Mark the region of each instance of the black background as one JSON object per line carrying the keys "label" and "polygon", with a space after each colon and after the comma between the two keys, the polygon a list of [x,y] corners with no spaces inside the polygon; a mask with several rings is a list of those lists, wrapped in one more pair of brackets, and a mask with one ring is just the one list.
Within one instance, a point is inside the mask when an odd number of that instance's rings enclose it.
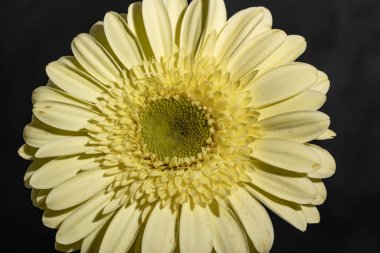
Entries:
{"label": "black background", "polygon": [[[226,0],[229,16],[243,8],[262,5],[270,9],[274,18],[274,27],[285,30],[289,34],[299,34],[304,36],[308,42],[308,48],[301,60],[312,64],[329,74],[331,81],[331,88],[328,94],[328,101],[322,109],[332,117],[332,128],[338,135],[336,139],[321,143],[335,156],[337,163],[337,173],[331,178],[325,181],[328,191],[328,201],[319,209],[321,213],[321,224],[309,226],[307,232],[301,233],[272,214],[275,231],[275,241],[272,252],[334,252],[355,253],[359,252],[376,253],[380,252],[380,185],[380,154],[379,149],[380,73],[380,4],[378,0]],[[33,206],[30,200],[30,190],[23,187],[23,175],[28,163],[17,156],[16,151],[22,143],[22,129],[31,117],[31,92],[37,87],[46,83],[47,79],[44,69],[46,64],[64,55],[70,55],[70,43],[72,38],[79,33],[88,31],[92,24],[102,19],[107,11],[125,12],[131,1],[113,0],[1,0],[0,5],[0,88],[1,103],[5,103],[1,108],[1,116],[2,133],[1,137],[2,159],[0,171],[1,201],[1,228],[3,242],[0,246],[1,252],[54,252],[54,239],[55,231],[44,227],[41,221],[42,212]]]}

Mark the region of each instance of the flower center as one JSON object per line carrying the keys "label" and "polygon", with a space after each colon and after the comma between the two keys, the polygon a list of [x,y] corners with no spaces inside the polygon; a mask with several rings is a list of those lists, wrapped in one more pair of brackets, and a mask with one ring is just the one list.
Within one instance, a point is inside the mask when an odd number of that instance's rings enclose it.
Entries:
{"label": "flower center", "polygon": [[151,101],[146,107],[141,119],[141,131],[142,139],[148,150],[155,155],[158,159],[162,161],[174,159],[184,159],[189,158],[194,161],[198,154],[202,152],[202,148],[206,148],[211,139],[211,123],[210,118],[206,111],[196,102],[184,97],[178,96],[162,98]]}

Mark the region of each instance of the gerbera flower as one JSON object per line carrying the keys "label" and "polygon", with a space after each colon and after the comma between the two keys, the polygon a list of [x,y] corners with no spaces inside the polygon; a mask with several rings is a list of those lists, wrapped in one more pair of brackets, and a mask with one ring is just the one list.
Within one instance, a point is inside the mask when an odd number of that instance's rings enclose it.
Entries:
{"label": "gerbera flower", "polygon": [[329,83],[327,76],[313,66],[295,61],[306,48],[305,39],[271,28],[272,20],[270,12],[262,7],[250,8],[239,12],[227,21],[225,5],[222,0],[194,0],[188,5],[184,0],[145,0],[129,7],[128,14],[107,13],[103,22],[96,23],[88,34],[80,34],[72,41],[73,56],[63,57],[47,66],[48,84],[35,90],[33,94],[33,120],[24,130],[25,144],[18,151],[23,158],[33,160],[25,176],[25,184],[32,189],[33,203],[44,210],[43,221],[46,226],[57,229],[56,248],[61,251],[70,251],[114,253],[125,252],[170,253],[174,251],[204,253],[214,250],[219,253],[244,252],[269,252],[273,243],[273,226],[264,206],[303,232],[308,223],[319,223],[319,214],[315,206],[324,203],[326,191],[321,179],[331,176],[335,169],[334,159],[327,151],[309,142],[333,137],[334,133],[328,129],[331,119],[325,114],[317,111],[325,101]]}

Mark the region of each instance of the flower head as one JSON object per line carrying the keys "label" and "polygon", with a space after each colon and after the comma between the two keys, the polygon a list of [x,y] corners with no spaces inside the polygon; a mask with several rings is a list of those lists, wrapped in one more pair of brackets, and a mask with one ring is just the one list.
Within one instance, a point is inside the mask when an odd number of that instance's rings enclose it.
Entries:
{"label": "flower head", "polygon": [[295,61],[306,49],[304,38],[273,29],[270,12],[262,7],[250,8],[239,12],[227,21],[223,0],[194,0],[189,5],[183,0],[145,0],[129,7],[128,14],[107,13],[103,22],[96,23],[88,34],[80,34],[72,41],[73,56],[63,57],[47,66],[48,84],[35,90],[33,94],[33,120],[24,129],[25,144],[19,150],[20,156],[33,161],[25,175],[26,185],[32,189],[34,203],[44,210],[43,221],[46,226],[58,229],[56,246],[58,250],[67,251],[79,249],[83,252],[121,253],[133,249],[138,252],[211,252],[213,248],[217,252],[269,252],[273,242],[273,227],[264,206],[303,232],[307,224],[320,222],[316,206],[324,202],[327,193],[321,179],[331,176],[335,170],[335,161],[327,151],[309,142],[333,137],[334,133],[328,129],[331,120],[327,115],[318,111],[325,101],[329,83],[327,76],[313,66]]}

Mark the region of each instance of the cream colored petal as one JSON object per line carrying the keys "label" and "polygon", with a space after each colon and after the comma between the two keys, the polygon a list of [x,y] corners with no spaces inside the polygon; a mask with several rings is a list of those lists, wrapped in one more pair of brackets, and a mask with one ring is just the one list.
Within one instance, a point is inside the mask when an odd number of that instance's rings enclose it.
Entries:
{"label": "cream colored petal", "polygon": [[23,144],[18,150],[18,152],[19,156],[26,160],[34,160],[35,153],[36,153],[38,149],[34,147],[30,146],[26,144]]}
{"label": "cream colored petal", "polygon": [[81,171],[82,167],[94,161],[96,157],[86,156],[72,156],[70,157],[63,157],[52,160],[42,166],[35,172],[31,178],[30,183],[32,187],[39,189],[50,189],[55,187],[78,174]]}
{"label": "cream colored petal", "polygon": [[247,41],[237,49],[235,53],[231,57],[228,62],[227,68],[232,75],[232,80],[238,80],[245,75],[251,71],[256,69],[257,66],[274,52],[286,39],[286,35],[283,31],[279,30],[272,30],[261,34]]}
{"label": "cream colored petal", "polygon": [[160,207],[160,203],[157,203],[155,207],[152,211],[147,221],[142,240],[142,246],[141,253],[172,253],[175,247],[176,243],[175,232],[176,228],[177,210],[172,210],[169,205],[162,208]]}
{"label": "cream colored petal", "polygon": [[168,14],[164,5],[161,0],[144,0],[142,6],[142,11],[144,23],[148,38],[156,59],[160,59],[160,57],[165,56],[170,56],[172,55],[174,43],[173,44],[172,30],[170,20]]}
{"label": "cream colored petal", "polygon": [[103,46],[108,52],[112,52],[112,50],[109,44],[105,34],[104,27],[104,22],[100,21],[98,21],[92,26],[89,32],[89,34]]}
{"label": "cream colored petal", "polygon": [[80,253],[90,253],[99,252],[100,247],[105,234],[110,223],[112,219],[112,214],[111,217],[103,224],[83,239],[83,241]]}
{"label": "cream colored petal", "polygon": [[335,137],[336,137],[336,133],[330,129],[327,130],[321,135],[316,138],[316,140],[326,140],[331,139]]}
{"label": "cream colored petal", "polygon": [[88,120],[99,115],[95,112],[75,105],[52,101],[42,101],[44,102],[39,102],[34,105],[33,113],[39,120],[48,125],[61,129],[71,131],[80,131],[88,124]]}
{"label": "cream colored petal", "polygon": [[60,244],[56,242],[55,243],[55,249],[60,252],[73,252],[77,251],[81,249],[82,241],[78,241],[78,242],[72,244],[66,245]]}
{"label": "cream colored petal", "polygon": [[232,191],[229,201],[231,204],[234,211],[244,227],[249,237],[252,241],[257,251],[261,253],[264,252],[269,252],[273,244],[274,238],[274,233],[272,224],[270,219],[266,211],[262,205],[244,189],[238,186],[236,191]]}
{"label": "cream colored petal", "polygon": [[260,113],[259,120],[260,120],[284,113],[297,111],[308,110],[316,110],[320,109],[326,100],[326,95],[317,91],[307,90],[303,92],[286,100],[280,102],[266,107],[261,108],[257,111]]}
{"label": "cream colored petal", "polygon": [[181,27],[180,40],[180,47],[185,49],[186,53],[190,54],[191,53],[195,54],[197,50],[202,34],[202,0],[193,0],[187,9],[183,19]]}
{"label": "cream colored petal", "polygon": [[308,142],[315,139],[328,129],[330,122],[330,118],[325,114],[321,112],[315,111],[299,111],[295,112],[291,112],[282,114],[256,122],[253,126],[259,128],[255,131],[255,135],[262,137],[269,138],[278,138],[283,139],[290,140],[302,143]]}
{"label": "cream colored petal", "polygon": [[38,120],[34,118],[30,124],[26,125],[23,132],[23,136],[26,143],[31,146],[36,147],[41,147],[54,140],[64,138],[70,136],[75,135],[74,133],[54,128],[44,124]]}
{"label": "cream colored petal", "polygon": [[76,97],[94,103],[98,102],[98,99],[104,91],[103,85],[86,73],[78,69],[69,66],[59,61],[56,61],[49,64],[46,68],[46,72],[49,77],[58,87]]}
{"label": "cream colored petal", "polygon": [[250,146],[253,151],[251,156],[268,164],[287,170],[300,173],[306,173],[313,172],[321,168],[321,160],[317,153],[310,148],[302,144],[295,142],[286,140],[276,139],[258,139],[253,142]]}
{"label": "cream colored petal", "polygon": [[317,70],[313,66],[302,63],[292,63],[275,68],[256,79],[252,80],[252,86],[251,90],[252,94],[252,106],[259,108],[265,106],[272,104],[291,97],[298,94],[307,89],[317,81]]}
{"label": "cream colored petal", "polygon": [[179,40],[179,36],[181,27],[181,22],[184,14],[188,5],[187,0],[165,0],[163,1],[167,10],[167,12],[169,16],[173,34],[173,41],[174,41],[178,44]]}
{"label": "cream colored petal", "polygon": [[67,218],[64,221],[60,227],[56,235],[56,241],[61,244],[70,244],[78,241],[84,238],[88,235],[94,231],[100,226],[106,222],[110,215],[106,215],[102,216],[100,214],[101,210],[108,201],[112,198],[113,194],[112,192],[106,194],[102,192],[81,206],[73,213]]}
{"label": "cream colored petal", "polygon": [[123,64],[127,68],[129,69],[133,66],[142,64],[143,59],[140,51],[138,42],[133,34],[129,28],[126,22],[119,14],[112,12],[108,12],[105,17],[104,22],[104,26],[107,39],[111,47],[115,54]]}
{"label": "cream colored petal", "polygon": [[56,210],[61,210],[72,207],[81,203],[89,199],[97,194],[106,188],[110,184],[114,181],[114,176],[104,176],[106,170],[100,169],[95,169],[81,173],[74,177],[64,182],[53,189],[50,193],[47,198],[47,205],[49,209]]}
{"label": "cream colored petal", "polygon": [[218,34],[219,33],[225,25],[227,20],[227,13],[224,1],[223,0],[206,0],[205,2],[207,1],[207,3],[204,7],[205,9],[207,5],[207,11],[204,13],[206,14],[205,19],[204,17],[205,22],[203,30],[204,30],[204,35],[206,36],[215,30]]}
{"label": "cream colored petal", "polygon": [[138,232],[141,225],[140,218],[142,210],[138,208],[136,203],[135,203],[127,207],[123,206],[120,209],[112,220],[106,232],[100,247],[99,253],[123,253],[127,252],[133,243],[136,237]]}
{"label": "cream colored petal", "polygon": [[92,104],[86,101],[78,99],[63,91],[57,89],[58,87],[54,88],[45,86],[42,86],[35,89],[32,94],[32,100],[33,104],[35,104],[39,102],[52,101],[60,102],[73,105],[84,108],[92,108]]}
{"label": "cream colored petal", "polygon": [[281,199],[264,192],[258,189],[247,186],[246,189],[255,197],[269,209],[290,224],[301,231],[305,231],[307,226],[307,222],[303,213],[301,209],[300,205],[287,201]]}
{"label": "cream colored petal", "polygon": [[259,24],[248,34],[247,39],[248,40],[253,38],[259,35],[260,34],[268,31],[271,30],[273,21],[272,16],[269,10],[264,7],[259,7],[257,8],[262,8],[264,16],[263,17]]}
{"label": "cream colored petal", "polygon": [[115,61],[101,44],[97,41],[91,36],[87,34],[80,34],[73,40],[72,45],[72,50],[74,55],[81,65],[86,69],[88,73],[101,82],[107,86],[110,82],[117,82],[121,75],[120,69]]}
{"label": "cream colored petal", "polygon": [[42,221],[44,225],[50,228],[54,229],[58,229],[62,222],[76,210],[76,207],[74,207],[74,208],[62,210],[57,211],[55,210],[46,209],[43,214]]}
{"label": "cream colored petal", "polygon": [[310,144],[307,145],[312,149],[318,154],[322,161],[322,165],[320,169],[312,173],[309,173],[308,176],[312,178],[327,178],[332,176],[335,172],[336,168],[336,164],[334,159],[332,155],[326,150],[316,145]]}
{"label": "cream colored petal", "polygon": [[129,5],[127,18],[127,22],[129,27],[134,34],[138,40],[145,57],[145,59],[150,59],[154,56],[153,53],[151,46],[149,42],[143,20],[142,7],[142,2],[136,2]]}
{"label": "cream colored petal", "polygon": [[318,209],[313,205],[301,205],[304,216],[305,215],[307,222],[311,224],[315,224],[320,222],[320,215]]}
{"label": "cream colored petal", "polygon": [[330,86],[330,82],[327,75],[323,72],[322,71],[318,71],[318,78],[317,82],[316,82],[309,88],[312,90],[318,91],[324,94],[327,94],[328,91]]}
{"label": "cream colored petal", "polygon": [[66,156],[84,153],[91,148],[87,144],[90,139],[86,136],[76,136],[74,137],[70,137],[62,138],[54,140],[43,146],[36,152],[35,156],[38,158],[46,158],[51,157]]}
{"label": "cream colored petal", "polygon": [[211,207],[210,205],[209,213],[210,219],[212,223],[213,232],[214,248],[216,252],[221,253],[228,253],[235,252],[244,253],[248,253],[249,249],[247,241],[244,230],[238,223],[231,213],[220,205],[214,203]]}
{"label": "cream colored petal", "polygon": [[295,35],[289,35],[283,43],[265,60],[256,68],[260,70],[260,74],[264,73],[266,70],[282,65],[290,63],[294,61],[303,54],[306,49],[306,43],[305,39],[301,36]]}
{"label": "cream colored petal", "polygon": [[204,208],[198,205],[195,205],[191,207],[189,202],[182,205],[180,222],[179,235],[180,253],[191,253],[195,252],[200,253],[210,253],[213,247],[212,229],[209,216],[206,208]]}
{"label": "cream colored petal", "polygon": [[245,41],[247,37],[260,23],[263,19],[264,15],[264,8],[260,7],[253,7],[241,11],[236,14],[229,19],[226,25],[218,37],[217,44],[215,48],[214,55],[218,61],[229,58],[241,44]]}
{"label": "cream colored petal", "polygon": [[320,205],[324,203],[327,197],[327,191],[325,186],[321,179],[312,179],[314,186],[315,187],[317,191],[317,195],[315,199],[311,204],[316,205]]}
{"label": "cream colored petal", "polygon": [[48,193],[49,195],[50,190],[44,190],[32,189],[31,194],[31,199],[34,206],[42,210],[45,210],[46,208],[46,200]]}
{"label": "cream colored petal", "polygon": [[45,164],[51,160],[49,159],[37,159],[31,163],[28,168],[26,172],[25,171],[24,180],[25,186],[28,188],[32,188],[30,184],[30,180],[31,178],[38,169],[39,169]]}
{"label": "cream colored petal", "polygon": [[317,195],[317,191],[312,181],[308,178],[304,176],[295,174],[280,170],[276,168],[263,163],[257,162],[252,163],[255,169],[247,172],[247,174],[250,178],[252,183],[253,184],[268,193],[282,199],[300,204],[307,204],[312,203],[315,199]]}

